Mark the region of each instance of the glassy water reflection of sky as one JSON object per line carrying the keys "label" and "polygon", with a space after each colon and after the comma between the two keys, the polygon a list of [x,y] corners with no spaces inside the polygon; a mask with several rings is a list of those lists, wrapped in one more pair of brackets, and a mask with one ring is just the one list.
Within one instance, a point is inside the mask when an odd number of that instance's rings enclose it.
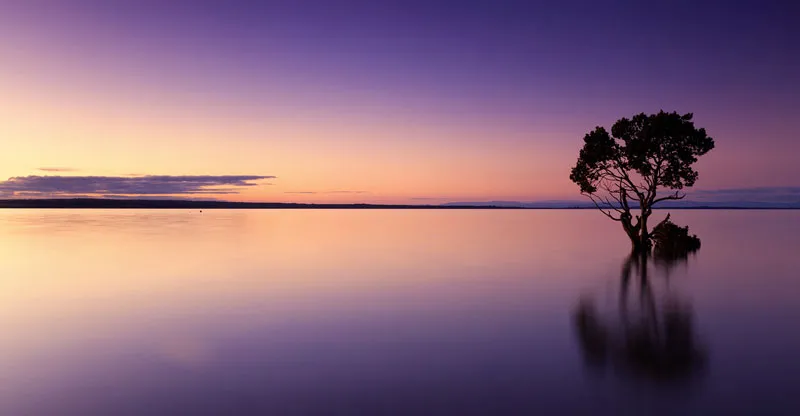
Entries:
{"label": "glassy water reflection of sky", "polygon": [[800,340],[794,330],[799,315],[800,215],[792,211],[677,211],[672,218],[700,236],[704,245],[696,255],[671,269],[668,278],[653,265],[650,277],[655,299],[678,298],[690,313],[697,340],[707,354],[704,370],[687,381],[664,383],[633,378],[613,366],[600,370],[587,365],[572,318],[581,299],[591,298],[608,323],[617,319],[620,276],[628,247],[621,230],[592,211],[186,211],[15,211],[0,211],[0,413],[45,415],[130,414],[501,414],[564,413],[699,414],[719,413],[798,414],[800,401],[791,390],[800,382]]}

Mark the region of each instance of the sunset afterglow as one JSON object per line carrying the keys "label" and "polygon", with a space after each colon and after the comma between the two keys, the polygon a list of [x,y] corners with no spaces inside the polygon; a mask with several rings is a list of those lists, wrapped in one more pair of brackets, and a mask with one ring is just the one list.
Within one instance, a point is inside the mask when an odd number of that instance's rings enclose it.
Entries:
{"label": "sunset afterglow", "polygon": [[[697,189],[794,187],[800,174],[800,165],[793,160],[800,151],[790,120],[798,117],[800,91],[798,55],[790,52],[798,28],[783,9],[706,4],[677,14],[666,4],[652,8],[603,7],[587,1],[569,12],[530,1],[452,9],[429,2],[299,1],[248,2],[235,8],[228,2],[97,1],[81,0],[68,2],[1,2],[0,10],[0,138],[0,179],[33,176],[96,176],[120,178],[154,175],[183,176],[276,176],[232,192],[202,196],[236,201],[437,203],[459,201],[576,199],[576,190],[567,177],[584,134],[598,124],[608,126],[619,117],[663,109],[695,113],[695,120],[723,145],[700,162]],[[12,192],[0,185],[4,197],[25,197]],[[659,13],[658,21],[643,18]]]}

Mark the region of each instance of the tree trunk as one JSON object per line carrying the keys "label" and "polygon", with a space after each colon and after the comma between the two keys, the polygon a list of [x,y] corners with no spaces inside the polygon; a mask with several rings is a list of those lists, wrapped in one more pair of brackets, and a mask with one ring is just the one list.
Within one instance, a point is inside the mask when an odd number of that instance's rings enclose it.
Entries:
{"label": "tree trunk", "polygon": [[651,249],[650,241],[650,237],[647,225],[648,218],[651,213],[650,208],[644,205],[641,209],[641,216],[639,220],[639,236],[641,248],[642,252]]}
{"label": "tree trunk", "polygon": [[641,234],[633,234],[629,235],[632,245],[632,254],[641,254],[647,251],[647,244],[642,239]]}
{"label": "tree trunk", "polygon": [[630,214],[621,218],[621,222],[624,230],[628,236],[631,241],[632,247],[632,253],[639,253],[644,251],[644,245],[643,247],[640,231],[639,232],[641,223],[636,226],[632,225],[630,219]]}

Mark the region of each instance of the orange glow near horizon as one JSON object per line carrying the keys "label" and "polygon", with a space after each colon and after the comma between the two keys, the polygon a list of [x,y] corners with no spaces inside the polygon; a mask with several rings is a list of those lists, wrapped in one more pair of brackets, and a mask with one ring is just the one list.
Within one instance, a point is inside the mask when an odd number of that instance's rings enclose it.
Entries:
{"label": "orange glow near horizon", "polygon": [[[26,137],[7,142],[3,153],[15,155],[0,165],[0,178],[33,175],[96,176],[265,174],[279,177],[233,195],[211,195],[230,201],[364,202],[424,203],[428,201],[512,199],[528,200],[539,197],[561,197],[571,194],[566,176],[569,168],[560,160],[569,160],[575,150],[554,148],[546,143],[525,140],[530,132],[513,130],[512,126],[448,125],[430,119],[421,124],[410,120],[392,120],[382,115],[325,117],[296,120],[285,110],[270,111],[265,119],[215,118],[208,108],[193,108],[178,97],[163,97],[161,112],[133,100],[120,102],[101,93],[68,89],[25,88],[38,83],[34,80],[3,82],[9,78],[0,77],[0,85],[7,97],[0,105],[0,122],[7,137]],[[42,172],[38,168],[55,166],[75,169],[68,172]],[[482,137],[502,137],[506,139],[487,147]]]}
{"label": "orange glow near horizon", "polygon": [[[109,23],[112,16],[91,13],[13,14],[0,15],[0,141],[0,179],[31,175],[125,176],[136,175],[275,175],[275,179],[236,194],[204,195],[232,201],[313,202],[435,203],[457,201],[580,199],[576,186],[567,179],[585,133],[598,125],[608,126],[620,117],[663,109],[695,112],[696,119],[718,142],[717,148],[699,162],[700,188],[795,186],[800,167],[793,160],[798,144],[784,120],[791,119],[789,106],[773,106],[760,117],[751,117],[750,107],[719,107],[720,97],[709,103],[702,95],[675,94],[669,86],[643,94],[625,79],[560,79],[563,68],[553,68],[548,78],[531,69],[503,76],[506,67],[453,66],[449,61],[427,67],[422,61],[402,60],[406,45],[383,57],[368,49],[373,45],[360,37],[342,39],[341,53],[329,53],[301,37],[270,44],[272,33],[213,38],[210,28],[195,27],[193,22],[153,22],[152,31],[142,31],[138,21]],[[599,82],[615,93],[607,97],[586,88]],[[770,92],[740,91],[742,97],[725,102],[749,103],[748,95]],[[70,172],[42,172],[39,168],[66,167]],[[398,67],[386,64],[396,58]]]}

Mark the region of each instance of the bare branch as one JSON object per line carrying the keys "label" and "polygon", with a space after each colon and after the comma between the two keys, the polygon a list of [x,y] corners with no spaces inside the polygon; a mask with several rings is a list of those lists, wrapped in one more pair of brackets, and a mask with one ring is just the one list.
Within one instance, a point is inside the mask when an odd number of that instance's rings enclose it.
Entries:
{"label": "bare branch", "polygon": [[606,197],[599,195],[595,195],[595,197],[606,205],[608,207],[605,209],[610,209],[620,214],[623,214],[630,210],[623,206],[621,208],[619,205],[615,205],[610,201],[608,197]]}
{"label": "bare branch", "polygon": [[[641,202],[644,194],[634,185],[630,179],[626,179],[626,175],[620,175],[615,173],[608,168],[602,169],[603,175],[600,181],[610,181],[612,178],[616,186],[629,192],[628,197],[629,199]],[[607,188],[603,188],[610,193],[616,193],[616,190],[613,191]]]}
{"label": "bare branch", "polygon": [[617,164],[616,168],[618,177],[620,180],[625,182],[630,188],[629,190],[634,193],[638,197],[638,201],[644,200],[644,195],[642,191],[638,189],[629,176],[626,170],[621,167],[625,165],[621,159],[617,158]]}
{"label": "bare branch", "polygon": [[675,191],[675,193],[656,199],[655,198],[651,204],[652,206],[656,203],[666,200],[680,200],[686,197],[685,193],[681,194],[679,191]]}
{"label": "bare branch", "polygon": [[611,212],[611,211],[601,208],[600,206],[595,199],[595,198],[592,194],[584,193],[593,203],[598,210],[606,216],[615,221],[621,221],[621,216],[619,217],[615,217]]}
{"label": "bare branch", "polygon": [[614,194],[619,193],[621,194],[625,191],[620,188],[614,189],[610,188],[612,187],[607,183],[605,182],[601,182],[598,186],[607,192],[608,192],[609,196],[615,200],[619,205],[623,205],[623,201],[618,197]]}
{"label": "bare branch", "polygon": [[634,187],[632,188],[626,185],[621,185],[620,188],[626,192],[626,194],[627,198],[634,201],[641,202],[642,200],[640,197],[641,193],[639,192],[637,188]]}

